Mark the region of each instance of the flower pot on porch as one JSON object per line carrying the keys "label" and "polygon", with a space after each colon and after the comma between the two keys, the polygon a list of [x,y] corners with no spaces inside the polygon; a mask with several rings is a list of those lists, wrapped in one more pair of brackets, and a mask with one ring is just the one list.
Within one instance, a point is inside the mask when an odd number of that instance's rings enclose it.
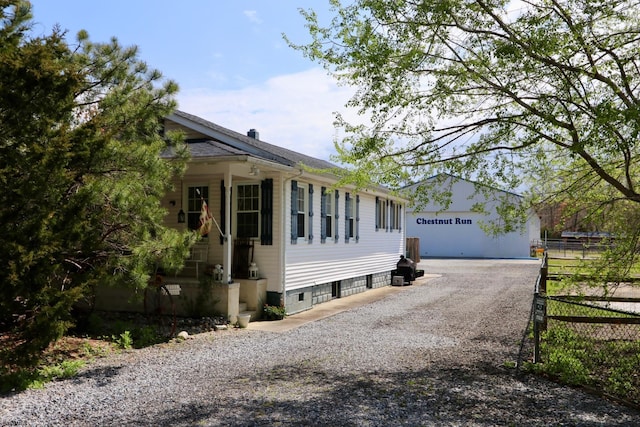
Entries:
{"label": "flower pot on porch", "polygon": [[238,314],[237,318],[238,326],[241,328],[246,328],[250,322],[251,314],[240,313],[242,314]]}

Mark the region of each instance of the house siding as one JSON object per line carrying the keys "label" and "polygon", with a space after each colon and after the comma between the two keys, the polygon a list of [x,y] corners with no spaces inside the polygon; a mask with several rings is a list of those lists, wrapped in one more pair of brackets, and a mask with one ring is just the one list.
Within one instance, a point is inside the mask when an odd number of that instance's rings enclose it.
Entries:
{"label": "house siding", "polygon": [[[403,230],[376,230],[375,217],[375,196],[365,192],[359,194],[359,239],[352,238],[346,243],[344,239],[345,221],[344,211],[345,191],[339,189],[339,218],[333,229],[340,235],[339,239],[327,238],[325,244],[315,237],[310,244],[307,239],[298,239],[297,243],[293,244],[285,239],[286,251],[285,292],[294,295],[296,290],[310,289],[314,286],[340,281],[345,295],[360,292],[366,289],[366,276],[384,274],[394,269],[399,256],[404,253],[405,243]],[[320,237],[320,191],[316,190],[313,195],[313,206],[317,207],[314,215],[312,235]],[[328,292],[316,290],[315,301],[322,302]],[[314,181],[301,181],[305,185],[313,184],[318,190],[322,184]],[[290,206],[290,192],[286,192],[285,206]],[[290,218],[285,218],[285,230],[291,226]],[[311,301],[313,292],[310,292],[309,297],[304,299]],[[296,307],[289,297],[286,301]],[[355,201],[355,192],[350,195]]]}
{"label": "house siding", "polygon": [[[343,297],[390,284],[390,271],[394,269],[399,255],[405,252],[405,223],[403,210],[400,230],[376,229],[376,196],[365,192],[358,194],[359,204],[358,239],[352,238],[345,243],[345,190],[339,190],[338,218],[333,227],[334,235],[321,242],[321,188],[329,185],[312,180],[299,179],[300,185],[308,189],[311,183],[314,190],[310,204],[313,210],[311,222],[312,227],[306,238],[299,238],[294,245],[289,237],[291,229],[291,179],[284,174],[273,173],[259,179],[273,178],[273,245],[262,245],[259,238],[254,241],[254,261],[259,269],[259,276],[267,279],[267,291],[282,293],[288,313],[302,311],[337,297]],[[177,223],[177,214],[181,206],[186,207],[186,200],[180,200],[187,191],[181,191],[180,186],[209,185],[209,207],[216,221],[224,228],[220,214],[221,188],[221,174],[212,175],[200,167],[189,169],[182,180],[174,183],[175,189],[167,194],[166,200],[176,200],[176,206],[171,206],[164,224],[183,229],[186,225]],[[215,227],[208,239],[209,247],[208,264],[223,264],[223,247]],[[332,285],[339,282],[339,295],[333,295]],[[233,232],[236,212],[234,202],[232,208],[232,230]],[[235,179],[232,184],[247,183],[247,179]],[[356,192],[350,191],[351,198],[356,201]],[[310,242],[308,235],[314,236]],[[340,238],[335,239],[336,232]]]}

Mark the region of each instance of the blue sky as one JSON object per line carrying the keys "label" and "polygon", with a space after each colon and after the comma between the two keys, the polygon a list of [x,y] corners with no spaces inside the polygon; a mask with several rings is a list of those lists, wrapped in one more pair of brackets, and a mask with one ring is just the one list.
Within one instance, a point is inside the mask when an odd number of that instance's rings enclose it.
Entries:
{"label": "blue sky", "polygon": [[85,28],[93,42],[106,42],[115,36],[123,46],[138,45],[140,58],[180,85],[180,92],[177,97],[180,109],[241,133],[253,128],[258,130],[262,140],[327,160],[334,151],[333,140],[336,133],[333,123],[333,111],[340,111],[351,117],[344,107],[353,89],[337,86],[321,67],[288,46],[281,36],[283,32],[295,43],[302,44],[310,40],[303,17],[298,13],[298,8],[313,9],[325,23],[332,17],[327,0],[182,0],[127,0],[92,1],[84,0],[32,0],[35,33],[48,34],[55,24],[68,31],[69,41],[73,42],[78,31]]}

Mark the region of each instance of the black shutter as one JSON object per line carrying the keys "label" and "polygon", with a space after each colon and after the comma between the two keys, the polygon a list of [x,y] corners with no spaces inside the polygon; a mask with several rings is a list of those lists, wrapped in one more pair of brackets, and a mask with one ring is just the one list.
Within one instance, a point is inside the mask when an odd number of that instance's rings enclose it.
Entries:
{"label": "black shutter", "polygon": [[291,182],[291,244],[297,244],[298,235],[297,229],[298,215],[297,204],[298,190],[297,181],[293,180]]}
{"label": "black shutter", "polygon": [[350,222],[351,216],[351,207],[350,200],[351,202],[350,194],[349,192],[345,192],[345,243],[349,243],[349,240],[352,233],[351,226],[351,220]]}
{"label": "black shutter", "polygon": [[359,241],[359,219],[360,221],[359,214],[359,207],[360,199],[359,195],[356,195],[356,199],[355,226],[355,235],[356,243],[360,242]]}
{"label": "black shutter", "polygon": [[375,230],[377,231],[379,230],[380,222],[380,201],[379,197],[376,197],[375,202]]}
{"label": "black shutter", "polygon": [[266,179],[261,182],[261,245],[273,245],[273,179]]}
{"label": "black shutter", "polygon": [[335,215],[334,213],[335,219],[335,224],[334,228],[335,230],[334,241],[337,243],[339,239],[338,227],[339,211],[339,191],[335,189],[335,205],[334,209]]}
{"label": "black shutter", "polygon": [[225,207],[226,203],[226,193],[225,189],[224,180],[222,180],[220,190],[221,188],[220,207],[220,214],[221,224],[219,224],[222,232],[225,236],[221,235],[220,238],[220,245],[224,244],[224,240],[226,235],[226,231],[225,227],[226,223],[226,211]]}
{"label": "black shutter", "polygon": [[311,244],[313,240],[313,214],[314,216],[313,209],[313,194],[314,192],[312,184],[308,184],[308,243]]}
{"label": "black shutter", "polygon": [[403,205],[399,205],[398,212],[399,220],[398,225],[399,223],[399,227],[398,230],[401,231],[402,229],[402,220],[403,218],[402,213],[402,209]]}
{"label": "black shutter", "polygon": [[321,211],[321,243],[325,243],[327,235],[326,226],[326,220],[327,216],[326,207],[326,199],[327,195],[326,191],[326,187],[321,187],[321,203],[320,207]]}

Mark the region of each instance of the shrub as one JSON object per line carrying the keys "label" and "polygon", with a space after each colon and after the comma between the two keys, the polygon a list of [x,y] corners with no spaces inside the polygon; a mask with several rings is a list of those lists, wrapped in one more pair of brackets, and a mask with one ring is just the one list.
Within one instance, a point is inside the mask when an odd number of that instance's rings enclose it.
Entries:
{"label": "shrub", "polygon": [[263,313],[266,320],[279,320],[283,319],[286,315],[286,311],[284,306],[274,306],[265,304],[263,308]]}

